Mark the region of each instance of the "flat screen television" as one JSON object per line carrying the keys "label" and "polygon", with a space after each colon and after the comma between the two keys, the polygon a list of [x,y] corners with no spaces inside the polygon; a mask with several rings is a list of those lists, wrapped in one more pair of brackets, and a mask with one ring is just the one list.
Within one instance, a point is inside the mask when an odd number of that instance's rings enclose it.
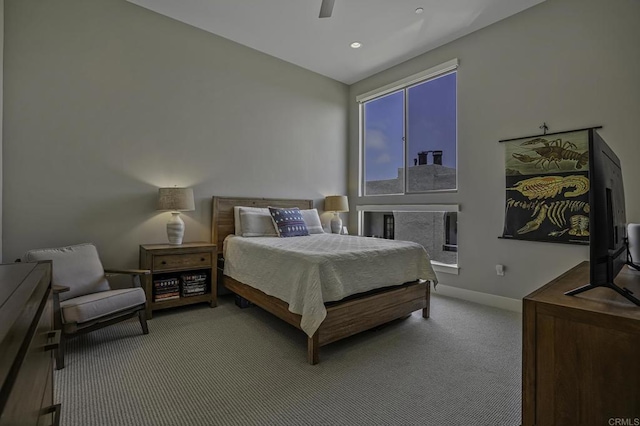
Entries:
{"label": "flat screen television", "polygon": [[621,166],[619,158],[595,130],[591,129],[589,133],[589,200],[590,210],[589,214],[590,274],[590,282],[583,286],[567,292],[568,295],[575,295],[597,287],[607,287],[617,292],[640,307],[640,300],[634,296],[632,292],[626,288],[622,288],[614,284],[614,280],[626,263],[638,270],[638,266],[630,262],[628,256],[628,246],[626,238],[626,223],[624,190]]}

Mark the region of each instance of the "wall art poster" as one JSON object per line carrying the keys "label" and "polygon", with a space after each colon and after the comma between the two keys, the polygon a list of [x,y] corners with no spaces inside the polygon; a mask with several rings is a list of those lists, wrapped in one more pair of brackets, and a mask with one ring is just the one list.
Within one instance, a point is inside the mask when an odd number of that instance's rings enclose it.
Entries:
{"label": "wall art poster", "polygon": [[503,237],[524,240],[580,244],[589,244],[589,137],[591,129],[557,133],[504,141],[505,148],[506,200]]}

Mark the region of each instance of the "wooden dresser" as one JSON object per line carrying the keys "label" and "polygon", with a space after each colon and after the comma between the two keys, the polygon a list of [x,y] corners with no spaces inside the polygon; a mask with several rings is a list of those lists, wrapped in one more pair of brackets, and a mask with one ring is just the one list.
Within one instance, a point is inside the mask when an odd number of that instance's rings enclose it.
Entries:
{"label": "wooden dresser", "polygon": [[60,406],[53,404],[53,361],[52,352],[58,347],[60,334],[53,331],[53,303],[51,285],[51,262],[21,263],[0,265],[0,426],[15,425],[54,425],[59,422]]}
{"label": "wooden dresser", "polygon": [[[576,296],[567,296],[563,293],[589,282],[589,263],[585,261],[523,299],[523,426],[570,425],[640,425],[640,308],[610,289],[596,288]],[[640,273],[625,267],[614,282],[640,295]]]}

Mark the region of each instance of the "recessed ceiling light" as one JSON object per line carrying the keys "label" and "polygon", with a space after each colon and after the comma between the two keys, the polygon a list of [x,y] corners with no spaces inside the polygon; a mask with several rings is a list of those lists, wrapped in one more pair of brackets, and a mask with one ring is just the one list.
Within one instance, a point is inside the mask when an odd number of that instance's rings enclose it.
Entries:
{"label": "recessed ceiling light", "polygon": [[421,7],[417,7],[419,8],[416,8],[415,13],[418,14],[422,14],[424,11],[425,10]]}
{"label": "recessed ceiling light", "polygon": [[361,47],[363,45],[359,42],[353,42],[349,45],[353,48],[356,49]]}

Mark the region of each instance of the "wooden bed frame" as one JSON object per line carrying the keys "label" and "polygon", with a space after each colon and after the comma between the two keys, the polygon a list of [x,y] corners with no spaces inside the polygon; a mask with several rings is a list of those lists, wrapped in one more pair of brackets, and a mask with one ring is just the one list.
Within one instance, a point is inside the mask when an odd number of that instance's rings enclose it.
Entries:
{"label": "wooden bed frame", "polygon": [[[308,361],[311,365],[319,363],[319,348],[323,346],[341,339],[406,316],[417,310],[422,309],[424,318],[429,318],[430,298],[430,282],[421,280],[398,286],[389,287],[377,291],[351,297],[343,301],[325,304],[327,312],[325,319],[313,336],[308,337],[307,351]],[[250,198],[231,198],[214,196],[212,212],[212,242],[217,244],[218,254],[222,253],[224,239],[230,234],[235,234],[233,206],[266,207],[296,207],[307,209],[313,208],[313,200]],[[223,284],[227,289],[300,329],[301,316],[289,311],[287,303],[225,275],[222,280]]]}

